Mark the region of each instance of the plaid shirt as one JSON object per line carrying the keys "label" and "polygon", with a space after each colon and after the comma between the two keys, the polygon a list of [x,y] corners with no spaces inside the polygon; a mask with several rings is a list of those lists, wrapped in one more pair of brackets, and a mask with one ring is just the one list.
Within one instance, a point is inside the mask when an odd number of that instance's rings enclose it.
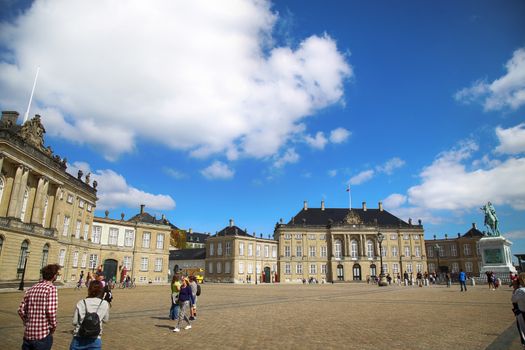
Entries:
{"label": "plaid shirt", "polygon": [[47,336],[50,332],[54,332],[57,326],[56,316],[58,303],[58,296],[56,287],[51,282],[43,280],[28,289],[19,307],[18,312],[25,326],[24,338],[28,340],[38,340]]}

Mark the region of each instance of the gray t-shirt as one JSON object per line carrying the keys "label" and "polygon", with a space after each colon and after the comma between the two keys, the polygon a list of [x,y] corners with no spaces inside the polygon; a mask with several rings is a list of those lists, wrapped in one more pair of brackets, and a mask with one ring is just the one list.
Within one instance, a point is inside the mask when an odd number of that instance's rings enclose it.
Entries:
{"label": "gray t-shirt", "polygon": [[[101,322],[101,332],[99,336],[100,337],[102,333],[102,323],[105,323],[109,321],[109,303],[106,301],[99,298],[88,298],[81,300],[77,303],[75,311],[73,317],[73,324],[75,327],[73,334],[75,336],[77,336],[81,324],[84,317],[85,317],[86,311],[85,305],[87,306],[88,312],[94,312],[96,311],[98,315]],[[86,304],[84,305],[84,300]],[[80,314],[80,319],[78,318]]]}

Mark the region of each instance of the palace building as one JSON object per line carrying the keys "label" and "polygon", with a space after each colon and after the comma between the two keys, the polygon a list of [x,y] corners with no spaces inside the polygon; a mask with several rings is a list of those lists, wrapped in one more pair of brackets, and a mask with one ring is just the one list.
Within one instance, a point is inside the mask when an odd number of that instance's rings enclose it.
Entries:
{"label": "palace building", "polygon": [[[276,225],[274,236],[279,248],[278,274],[281,282],[298,282],[312,279],[329,282],[363,281],[372,276],[377,276],[381,273],[380,254],[382,254],[383,269],[385,274],[403,275],[405,271],[411,274],[427,271],[423,227],[420,221],[416,225],[402,220],[383,209],[381,201],[378,209],[368,209],[365,202],[360,209],[326,208],[322,200],[320,208],[309,208],[306,201],[302,209],[286,225],[282,221]],[[382,232],[381,252],[378,237],[378,232]]]}

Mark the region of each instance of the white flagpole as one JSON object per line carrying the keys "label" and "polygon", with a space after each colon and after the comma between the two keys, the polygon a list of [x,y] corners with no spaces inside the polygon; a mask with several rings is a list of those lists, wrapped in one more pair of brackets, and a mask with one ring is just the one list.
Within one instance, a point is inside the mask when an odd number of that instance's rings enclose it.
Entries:
{"label": "white flagpole", "polygon": [[352,208],[351,201],[351,189],[350,185],[347,186],[347,190],[349,197],[349,210],[353,209]]}
{"label": "white flagpole", "polygon": [[31,93],[28,105],[27,110],[24,117],[23,123],[25,123],[27,121],[29,114],[31,104],[38,77],[40,66],[38,66],[34,82]]}

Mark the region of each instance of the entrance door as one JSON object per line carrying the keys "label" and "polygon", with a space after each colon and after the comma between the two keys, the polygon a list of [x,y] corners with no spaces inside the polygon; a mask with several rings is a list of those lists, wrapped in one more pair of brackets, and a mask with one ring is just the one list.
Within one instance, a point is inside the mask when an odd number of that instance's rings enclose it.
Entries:
{"label": "entrance door", "polygon": [[361,279],[361,268],[359,264],[355,264],[353,267],[353,280],[358,281],[362,280]]}
{"label": "entrance door", "polygon": [[113,279],[113,277],[116,277],[117,271],[118,263],[116,260],[110,259],[106,259],[104,263],[103,272],[104,272],[104,276],[106,281],[109,281]]}
{"label": "entrance door", "polygon": [[339,264],[337,267],[337,279],[340,281],[344,281],[344,269],[343,265]]}
{"label": "entrance door", "polygon": [[370,265],[370,270],[371,276],[375,277],[376,275],[377,277],[377,271],[376,266],[377,265],[374,264]]}
{"label": "entrance door", "polygon": [[265,267],[264,270],[264,282],[266,283],[270,283],[271,281],[271,274],[270,276],[271,272],[270,267]]}

